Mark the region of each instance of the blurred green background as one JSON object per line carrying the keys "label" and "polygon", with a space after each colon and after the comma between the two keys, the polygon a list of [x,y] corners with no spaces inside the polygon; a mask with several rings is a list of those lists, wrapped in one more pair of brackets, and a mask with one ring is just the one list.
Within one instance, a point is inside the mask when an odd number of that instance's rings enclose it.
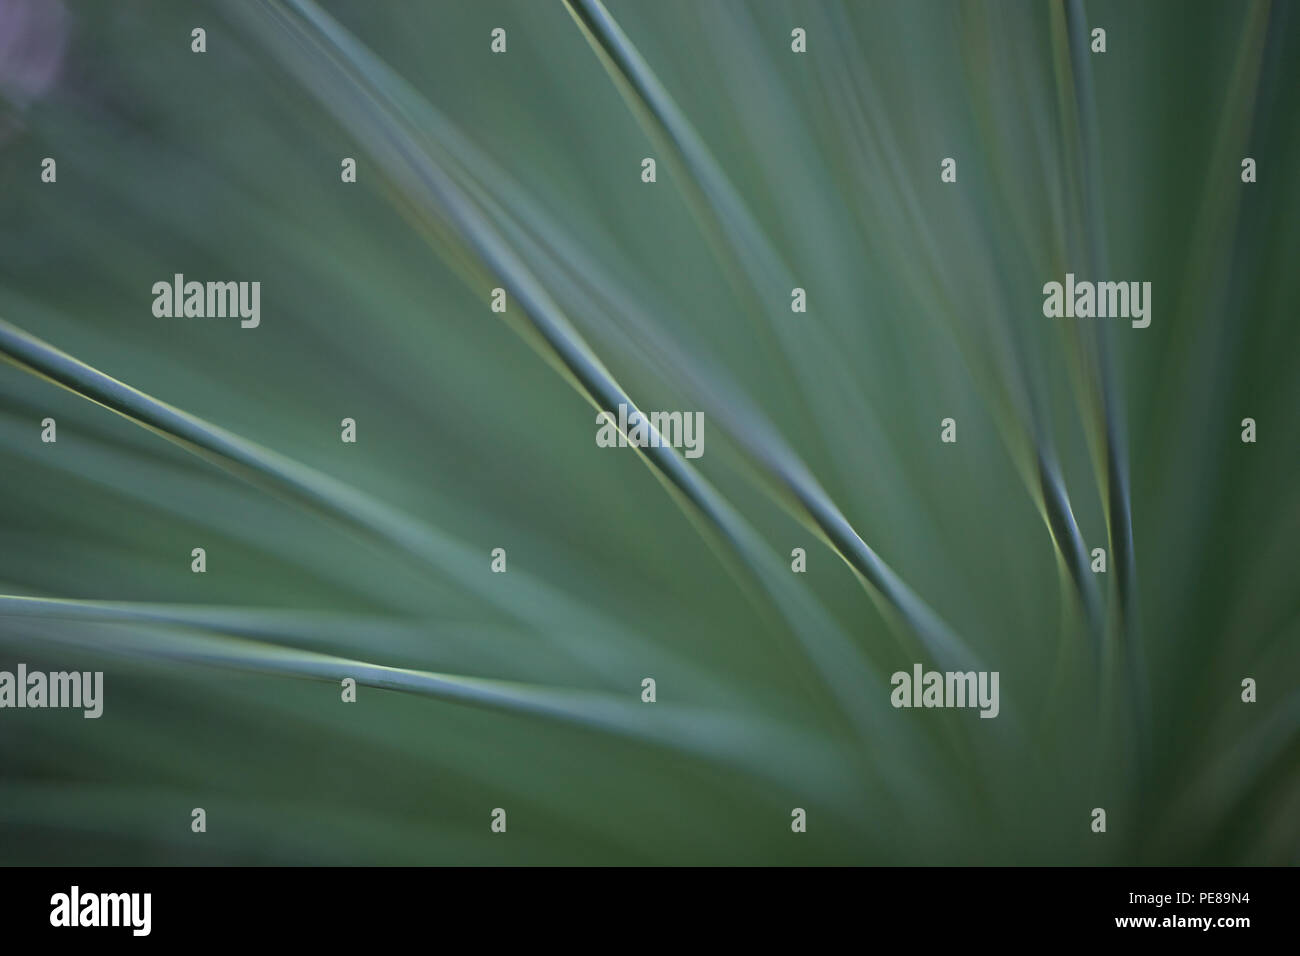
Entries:
{"label": "blurred green background", "polygon": [[[1300,10],[1269,2],[1014,3],[659,0],[379,3],[0,2],[0,343],[0,669],[104,670],[105,712],[0,710],[0,861],[9,864],[1296,863],[1300,845],[1300,655],[1297,329]],[[14,328],[242,443],[236,455],[196,450],[63,387]],[[691,461],[595,446],[595,414],[616,387],[646,410],[703,410],[705,456]],[[963,659],[1001,673],[1001,716],[889,707],[890,673]],[[1152,324],[1043,318],[1041,288],[1065,276],[1152,282]],[[151,286],[172,278],[261,281],[261,324],[153,316]],[[396,690],[362,664],[407,669]],[[362,679],[355,705],[340,701],[340,678]],[[510,290],[507,315],[488,309],[495,286]],[[357,158],[358,182],[340,182],[341,158]],[[657,183],[641,182],[641,158],[657,158]],[[1258,703],[1241,702],[1242,678],[1258,680]],[[957,159],[958,182],[940,182],[942,158]],[[40,182],[42,158],[57,159],[57,183]],[[57,419],[58,443],[40,442],[43,418]],[[1090,832],[1092,808],[1107,809],[1107,833]],[[1092,28],[1107,30],[1107,52],[1089,52]],[[357,443],[340,442],[342,418],[357,420]],[[489,831],[495,807],[508,811],[507,834]],[[206,548],[207,573],[190,572],[193,547]],[[190,832],[193,807],[207,810],[207,833]],[[1240,181],[1244,156],[1258,161],[1258,182]],[[807,30],[807,54],[791,52],[792,28]],[[1258,442],[1240,441],[1242,418],[1257,420]],[[807,833],[790,832],[794,807],[807,809]],[[790,311],[793,287],[807,290],[807,313]],[[1107,550],[1105,575],[1087,567],[1095,547]],[[192,28],[206,29],[207,53],[191,52]],[[807,573],[790,572],[795,547],[807,549]]]}

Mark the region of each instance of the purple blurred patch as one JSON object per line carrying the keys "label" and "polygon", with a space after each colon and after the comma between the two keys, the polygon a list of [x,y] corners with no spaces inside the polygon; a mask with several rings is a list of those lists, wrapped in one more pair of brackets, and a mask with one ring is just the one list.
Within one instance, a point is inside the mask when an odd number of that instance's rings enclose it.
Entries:
{"label": "purple blurred patch", "polygon": [[0,0],[0,93],[15,103],[23,106],[49,92],[58,81],[70,29],[70,18],[62,0]]}

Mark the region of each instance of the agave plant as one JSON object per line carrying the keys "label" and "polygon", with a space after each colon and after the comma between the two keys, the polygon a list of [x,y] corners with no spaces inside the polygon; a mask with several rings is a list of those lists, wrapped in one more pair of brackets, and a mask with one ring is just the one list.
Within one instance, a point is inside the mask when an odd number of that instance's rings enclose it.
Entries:
{"label": "agave plant", "polygon": [[[0,708],[0,859],[7,863],[1295,863],[1300,845],[1300,619],[1297,615],[1297,192],[1300,31],[1287,3],[1036,3],[628,0],[383,4],[338,0],[126,4],[0,2],[0,489],[0,671],[103,673],[99,717],[47,707]],[[1048,314],[1048,285],[1134,281],[1147,319]],[[927,706],[912,677],[994,674],[984,706]],[[629,423],[656,410],[699,417],[697,455],[667,442],[628,442]],[[598,440],[623,407],[617,444]]]}

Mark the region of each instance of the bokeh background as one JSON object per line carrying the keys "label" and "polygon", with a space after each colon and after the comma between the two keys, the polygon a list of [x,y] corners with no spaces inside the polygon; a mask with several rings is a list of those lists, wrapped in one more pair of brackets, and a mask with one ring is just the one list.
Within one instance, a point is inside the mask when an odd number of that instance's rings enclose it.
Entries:
{"label": "bokeh background", "polygon": [[[1300,654],[1297,328],[1300,10],[1288,2],[1007,3],[688,0],[200,3],[0,0],[0,606],[0,669],[104,670],[105,712],[0,710],[0,861],[9,864],[699,864],[948,863],[1295,864],[1300,846]],[[644,408],[704,411],[704,457],[597,448],[594,413],[622,395]],[[999,670],[1002,714],[890,708],[889,674],[913,666]],[[1152,282],[1152,322],[1044,319],[1041,287],[1064,276]],[[262,323],[153,317],[152,284],[172,277],[262,282]],[[340,182],[341,158],[357,158],[358,183]],[[361,681],[356,704],[339,699],[344,676]],[[495,286],[509,290],[507,314],[488,309]],[[942,158],[957,159],[958,183],[940,182]],[[57,419],[58,443],[40,442],[42,418]],[[190,572],[191,548],[207,549],[207,573]],[[1107,30],[1106,53],[1089,52],[1091,28]],[[1241,702],[1242,678],[1258,680],[1258,703]],[[357,420],[357,444],[340,442],[342,418]],[[791,288],[807,290],[807,313],[790,311]],[[807,30],[807,54],[790,51],[792,28]],[[192,28],[207,30],[207,53],[190,52]],[[508,811],[507,834],[489,831],[495,807]],[[57,183],[39,181],[45,156],[57,159]],[[190,832],[193,807],[207,810],[207,833]],[[657,159],[657,183],[641,182],[642,158]],[[1091,832],[1092,808],[1107,809],[1107,833]],[[1240,441],[1242,418],[1257,420],[1258,442]],[[1258,182],[1240,182],[1245,156],[1258,161]],[[794,807],[808,811],[807,833],[790,832]]]}

